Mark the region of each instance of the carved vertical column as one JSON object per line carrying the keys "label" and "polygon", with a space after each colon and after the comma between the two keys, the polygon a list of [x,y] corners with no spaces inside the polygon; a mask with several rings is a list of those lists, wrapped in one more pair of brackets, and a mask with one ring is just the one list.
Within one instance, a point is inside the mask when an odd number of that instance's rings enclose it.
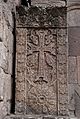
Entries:
{"label": "carved vertical column", "polygon": [[16,29],[17,36],[16,43],[17,48],[16,49],[16,102],[17,100],[16,106],[19,107],[18,110],[19,113],[23,112],[24,114],[25,110],[25,101],[26,95],[25,97],[26,93],[24,92],[26,92],[25,85],[26,81],[25,83],[25,77],[26,63],[25,65],[26,61],[26,57],[25,59],[26,55],[26,52],[25,54],[26,50],[26,31],[28,31],[24,28],[25,29],[21,28],[23,29],[17,28],[19,29]]}
{"label": "carved vertical column", "polygon": [[67,98],[68,94],[67,79],[67,55],[68,57],[67,52],[67,44],[66,33],[66,29],[58,29],[57,32],[57,36],[58,34],[57,39],[57,73],[58,87],[58,104],[59,102],[58,107],[59,115],[64,115],[68,114],[68,104],[67,106],[68,102],[68,96]]}

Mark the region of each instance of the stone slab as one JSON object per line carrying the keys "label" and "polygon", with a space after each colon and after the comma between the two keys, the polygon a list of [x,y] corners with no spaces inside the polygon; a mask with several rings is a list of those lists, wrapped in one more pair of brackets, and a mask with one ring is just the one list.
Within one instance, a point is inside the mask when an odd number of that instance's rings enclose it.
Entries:
{"label": "stone slab", "polygon": [[66,2],[65,4],[65,0],[61,1],[62,0],[43,0],[45,1],[41,0],[40,1],[38,0],[32,0],[32,5],[35,6],[47,7],[54,6],[55,7],[56,6],[60,7],[65,6]]}
{"label": "stone slab", "polygon": [[28,8],[26,7],[21,6],[17,8],[16,33],[17,33],[16,46],[16,95],[16,105],[15,112],[18,114],[49,114],[56,115],[58,114],[63,116],[68,115],[68,100],[67,79],[67,47],[66,32],[67,34],[66,25],[66,7],[47,7],[45,8],[36,6],[32,6]]}
{"label": "stone slab", "polygon": [[76,118],[72,118],[65,116],[60,116],[46,115],[24,115],[26,116],[20,115],[14,115],[12,116],[7,116],[3,119],[78,119],[75,117]]}
{"label": "stone slab", "polygon": [[[48,113],[57,115],[56,114],[57,110],[59,114],[60,115],[67,115],[68,113],[68,107],[67,109],[68,101],[67,81],[67,59],[66,61],[67,55],[67,42],[65,41],[66,39],[66,29],[49,29],[51,28],[45,29],[25,28],[17,28],[16,30],[17,34],[17,38],[16,43],[17,41],[16,56],[16,113],[26,113],[30,114],[31,113],[36,114],[40,114],[44,113],[48,114]],[[34,41],[32,42],[31,43],[31,38]],[[45,103],[46,102],[47,107],[46,109]],[[57,92],[57,86],[58,88],[58,95]],[[60,100],[57,100],[57,96],[59,96],[58,99]],[[56,34],[57,32],[57,37],[59,38],[56,38]],[[50,66],[54,68],[49,68]],[[56,41],[57,43],[57,48],[56,45]],[[58,106],[57,106],[59,103],[59,109]],[[56,51],[57,49],[57,53],[56,55]],[[50,102],[52,103],[47,103]],[[36,42],[35,40],[36,38]],[[39,55],[38,53],[39,51]],[[56,59],[57,57],[57,61]],[[49,110],[48,108],[49,106]]]}

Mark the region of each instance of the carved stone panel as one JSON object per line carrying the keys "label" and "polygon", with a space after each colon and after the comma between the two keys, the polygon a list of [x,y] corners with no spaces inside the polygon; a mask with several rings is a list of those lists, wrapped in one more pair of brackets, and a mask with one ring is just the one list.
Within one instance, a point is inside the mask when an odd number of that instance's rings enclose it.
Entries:
{"label": "carved stone panel", "polygon": [[[64,116],[68,114],[68,101],[67,82],[67,50],[66,29],[66,21],[64,22],[63,23],[64,19],[60,20],[59,14],[54,14],[56,10],[56,8],[48,8],[44,9],[36,7],[33,7],[27,10],[21,7],[16,11],[18,11],[16,25],[17,25],[16,32],[17,39],[16,40],[16,91],[16,113],[35,114],[59,115],[64,115]],[[66,13],[62,11],[65,11],[64,8],[60,9],[60,7],[58,10],[63,10],[60,12],[62,13]],[[19,10],[19,9],[22,9],[21,14]],[[60,15],[65,18],[65,14],[62,15],[64,16]],[[51,21],[51,25],[49,24],[49,20]],[[47,14],[48,15],[50,16],[48,18]],[[37,16],[37,17],[34,16],[38,15]],[[55,27],[58,26],[60,27]]]}
{"label": "carved stone panel", "polygon": [[[25,102],[25,107],[27,112],[28,110],[28,113],[34,113],[38,114],[42,113],[51,114],[56,114],[57,110],[57,87],[56,68],[57,61],[56,58],[56,42],[57,38],[56,34],[56,30],[50,29],[39,29],[41,30],[35,29],[21,29],[17,31],[20,36],[18,36],[19,39],[17,39],[17,81],[16,79],[17,83],[17,98],[16,96],[17,101],[21,101],[23,104],[23,106]],[[18,41],[20,38],[23,41]],[[25,30],[27,32],[24,34]],[[21,44],[24,42],[24,45]],[[25,38],[25,40],[23,39]],[[24,36],[25,34],[25,37]]]}

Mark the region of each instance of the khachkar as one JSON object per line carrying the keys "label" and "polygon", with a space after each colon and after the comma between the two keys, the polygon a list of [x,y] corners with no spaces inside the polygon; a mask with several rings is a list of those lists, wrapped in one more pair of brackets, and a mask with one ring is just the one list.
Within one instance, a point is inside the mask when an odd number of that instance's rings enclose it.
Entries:
{"label": "khachkar", "polygon": [[16,110],[15,110],[18,115],[18,113],[23,114],[34,114],[41,115],[39,114],[54,115],[59,115],[64,116],[68,115],[68,103],[67,74],[67,49],[66,30],[67,32],[66,25],[66,7],[47,7],[45,8],[33,6],[29,8],[24,7],[20,6],[17,10],[16,31],[17,36],[16,41],[16,47],[17,45],[16,52]]}

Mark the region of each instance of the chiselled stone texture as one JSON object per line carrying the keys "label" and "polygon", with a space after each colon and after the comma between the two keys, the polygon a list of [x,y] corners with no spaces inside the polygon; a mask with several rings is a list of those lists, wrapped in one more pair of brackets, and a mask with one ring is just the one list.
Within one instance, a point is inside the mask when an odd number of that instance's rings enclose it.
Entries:
{"label": "chiselled stone texture", "polygon": [[15,115],[17,116],[13,115],[10,115],[12,116],[7,116],[3,119],[78,119],[76,118],[70,118],[66,116],[58,116],[54,117],[56,116],[46,115],[23,115],[25,116],[21,115]]}
{"label": "chiselled stone texture", "polygon": [[68,7],[67,11],[68,9],[67,15],[68,23],[68,27],[80,27],[80,16],[79,18],[80,10],[80,0],[67,0],[69,1],[67,5]]}
{"label": "chiselled stone texture", "polygon": [[66,5],[65,0],[43,0],[45,1],[41,0],[32,0],[32,5],[35,6],[39,6],[44,7],[55,6],[53,7],[58,6],[65,6]]}
{"label": "chiselled stone texture", "polygon": [[17,9],[16,33],[17,37],[16,42],[17,49],[16,47],[16,113],[34,114],[38,114],[59,115],[68,115],[68,101],[67,82],[67,53],[66,26],[66,8],[62,7],[58,8],[48,7],[50,8],[33,7],[32,7],[28,9],[21,6]]}
{"label": "chiselled stone texture", "polygon": [[17,8],[16,24],[16,27],[45,27],[43,28],[48,27],[66,27],[66,7],[48,7],[44,9],[42,7],[38,7],[34,6],[30,7],[29,9],[22,6],[21,6]]}
{"label": "chiselled stone texture", "polygon": [[[43,113],[56,114],[57,110],[57,105],[56,88],[57,81],[56,78],[56,66],[57,62],[56,55],[56,30],[50,29],[46,30],[42,29],[38,30],[32,29],[25,30],[27,29],[20,29],[22,36],[18,37],[17,48],[17,76],[18,74],[17,81],[17,93],[16,99],[19,101],[23,101],[23,99],[25,100],[28,107],[27,111],[29,110],[29,114],[31,110],[32,113],[39,113],[37,114]],[[24,44],[23,46],[21,41],[20,40],[24,42]],[[21,97],[17,97],[21,95],[20,94],[22,94]],[[27,38],[27,41],[24,39]],[[25,36],[23,39],[23,35]],[[22,76],[21,78],[21,74],[22,72]],[[24,76],[23,78],[23,74],[24,72]],[[26,34],[25,32],[26,30]],[[20,42],[21,44],[19,44]],[[25,70],[26,68],[26,72]],[[23,97],[24,95],[24,99]],[[21,93],[20,92],[21,90]]]}
{"label": "chiselled stone texture", "polygon": [[77,72],[78,74],[77,70],[78,72],[77,64],[78,66],[77,61],[77,57],[69,56],[68,61],[68,83],[71,84],[77,84],[78,82],[78,77]]}
{"label": "chiselled stone texture", "polygon": [[69,56],[80,56],[80,38],[79,40],[80,36],[80,27],[76,27],[78,26],[74,27],[70,27],[69,26],[68,31],[69,45]]}
{"label": "chiselled stone texture", "polygon": [[78,84],[80,87],[80,56],[77,56],[77,70],[78,80]]}
{"label": "chiselled stone texture", "polygon": [[13,32],[12,34],[13,28],[13,22],[11,10],[9,8],[6,3],[3,2],[3,0],[0,0],[0,119],[3,119],[3,117],[6,117],[4,116],[10,113],[11,103],[11,81],[12,77],[11,79],[12,71],[12,61],[13,45]]}
{"label": "chiselled stone texture", "polygon": [[64,115],[68,114],[68,104],[67,106],[68,102],[68,96],[67,98],[68,93],[67,80],[67,56],[68,58],[67,51],[67,44],[66,33],[66,29],[58,29],[57,32],[57,74],[58,88],[57,86],[58,92],[58,111],[59,115]]}

